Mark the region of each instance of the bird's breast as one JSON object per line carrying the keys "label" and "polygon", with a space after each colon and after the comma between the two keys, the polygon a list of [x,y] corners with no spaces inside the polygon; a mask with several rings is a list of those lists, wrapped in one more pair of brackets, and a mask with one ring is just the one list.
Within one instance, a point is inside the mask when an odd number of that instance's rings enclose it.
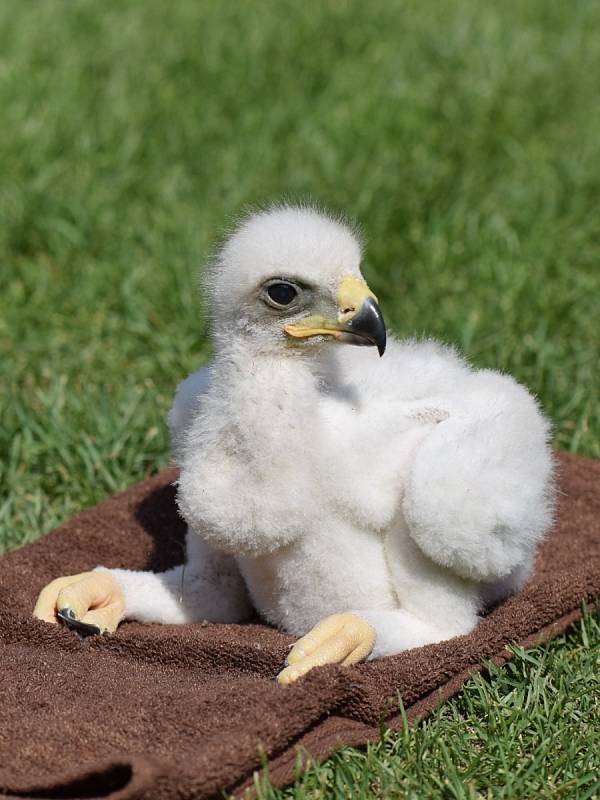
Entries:
{"label": "bird's breast", "polygon": [[306,632],[322,618],[330,614],[350,610],[395,608],[397,603],[386,562],[383,541],[380,535],[359,530],[339,520],[325,520],[318,531],[271,554],[253,558],[240,557],[238,562],[256,608],[268,621],[298,636]]}
{"label": "bird's breast", "polygon": [[332,403],[324,406],[324,436],[321,455],[324,465],[322,487],[334,509],[359,528],[384,534],[393,522],[401,504],[416,449],[435,424],[421,415],[416,415],[411,407],[404,408],[401,404],[374,404],[367,410],[357,410]]}

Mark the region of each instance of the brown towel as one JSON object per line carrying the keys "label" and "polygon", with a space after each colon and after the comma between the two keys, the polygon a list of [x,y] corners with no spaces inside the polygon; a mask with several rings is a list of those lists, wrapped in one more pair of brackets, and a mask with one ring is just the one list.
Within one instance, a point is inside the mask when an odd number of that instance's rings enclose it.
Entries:
{"label": "brown towel", "polygon": [[556,635],[579,617],[581,602],[600,595],[600,462],[565,454],[559,456],[561,497],[558,523],[539,555],[535,576],[520,593],[492,611],[472,634],[352,668],[323,667],[290,687],[279,687],[273,680],[285,657],[291,639],[263,624],[168,626],[124,623],[116,634],[82,640],[68,630],[34,621],[30,615],[38,591],[53,577],[82,571],[97,565],[162,570],[182,560],[183,525],[174,508],[173,471],[167,471],[79,515],[38,542],[0,558],[0,791],[12,797],[202,798],[246,784],[266,753],[273,781],[281,785],[292,779],[297,744],[321,760],[341,745],[376,741],[382,714],[393,728],[402,724],[393,699],[400,691],[410,721],[423,716],[460,689],[467,677],[491,657],[499,664],[511,656],[503,647],[509,641],[531,646]]}

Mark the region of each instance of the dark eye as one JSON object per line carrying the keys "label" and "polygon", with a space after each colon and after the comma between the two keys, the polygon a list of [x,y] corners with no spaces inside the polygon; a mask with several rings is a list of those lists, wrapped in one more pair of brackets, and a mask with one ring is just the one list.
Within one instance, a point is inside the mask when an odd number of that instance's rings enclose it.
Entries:
{"label": "dark eye", "polygon": [[277,282],[269,285],[266,289],[266,293],[268,297],[275,305],[283,307],[290,305],[296,297],[298,293],[297,289],[291,284],[284,282]]}

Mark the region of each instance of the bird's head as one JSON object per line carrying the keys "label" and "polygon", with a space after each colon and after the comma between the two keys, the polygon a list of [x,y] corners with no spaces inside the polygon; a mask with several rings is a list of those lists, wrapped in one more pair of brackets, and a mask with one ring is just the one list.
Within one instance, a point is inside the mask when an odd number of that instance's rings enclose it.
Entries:
{"label": "bird's head", "polygon": [[360,273],[361,249],[356,233],[347,225],[312,208],[285,206],[260,212],[246,218],[227,238],[207,274],[206,283],[211,302],[216,343],[224,345],[233,337],[243,336],[247,342],[250,336],[261,349],[295,352],[299,349],[330,341],[375,346],[382,356],[386,343],[386,328],[376,299]]}

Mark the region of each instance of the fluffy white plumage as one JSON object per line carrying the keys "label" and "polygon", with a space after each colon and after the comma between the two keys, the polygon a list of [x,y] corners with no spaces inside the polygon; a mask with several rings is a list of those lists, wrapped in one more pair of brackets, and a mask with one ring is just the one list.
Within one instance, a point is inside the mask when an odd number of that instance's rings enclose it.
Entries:
{"label": "fluffy white plumage", "polygon": [[[298,341],[284,334],[283,325],[315,310],[337,314],[336,294],[344,277],[360,278],[361,247],[351,228],[310,208],[282,207],[251,216],[231,234],[209,272],[207,284],[212,305],[215,348],[213,364],[186,379],[178,389],[169,419],[175,456],[181,468],[177,502],[189,526],[187,566],[159,574],[110,570],[125,589],[127,617],[148,622],[241,621],[256,607],[268,621],[295,635],[303,635],[325,616],[351,610],[371,623],[377,635],[373,658],[471,631],[486,603],[495,602],[520,586],[531,571],[536,546],[550,526],[552,511],[552,460],[548,445],[549,427],[532,396],[511,378],[488,370],[473,370],[453,350],[432,342],[390,340],[382,360],[371,347],[350,347],[323,336]],[[289,278],[306,288],[306,303],[294,313],[278,313],[263,302],[261,288],[270,278]]]}

